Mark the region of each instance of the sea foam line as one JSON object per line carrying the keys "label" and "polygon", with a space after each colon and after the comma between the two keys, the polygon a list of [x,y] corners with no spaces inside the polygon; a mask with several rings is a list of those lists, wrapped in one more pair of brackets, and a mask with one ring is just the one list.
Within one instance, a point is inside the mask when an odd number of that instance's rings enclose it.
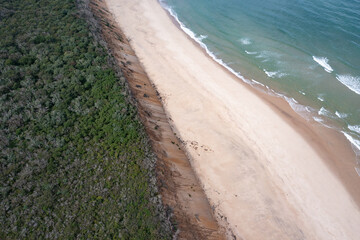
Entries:
{"label": "sea foam line", "polygon": [[319,115],[325,116],[325,117],[334,119],[338,118],[342,119],[340,118],[344,118],[348,115],[344,113],[340,113],[336,111],[335,114],[323,107],[321,107],[321,108],[318,112]]}
{"label": "sea foam line", "polygon": [[328,64],[328,58],[324,57],[320,57],[312,56],[314,61],[318,63],[319,65],[323,67],[325,71],[329,73],[333,72],[333,71],[332,67]]}
{"label": "sea foam line", "polygon": [[[196,37],[196,34],[191,30],[185,26],[185,24],[180,21],[177,15],[172,8],[167,5],[163,0],[158,0],[164,9],[168,11],[171,16],[176,20],[180,27],[185,33],[199,44],[213,60],[224,67],[237,77],[247,84],[253,85],[252,82],[243,77],[239,72],[237,72],[230,67],[221,59],[216,57],[214,53],[209,50],[206,44],[203,43],[199,37]],[[282,94],[278,93],[271,89],[267,86],[265,86],[268,94],[280,97],[286,100],[293,110],[303,117],[309,120],[309,113],[308,109],[312,108],[299,104],[294,98],[290,98]],[[262,52],[260,57],[265,57],[266,52]],[[279,77],[285,76],[287,74],[276,72],[281,75]]]}
{"label": "sea foam line", "polygon": [[265,85],[253,79],[251,79],[253,83],[259,85],[263,87],[265,87]]}
{"label": "sea foam line", "polygon": [[360,155],[360,140],[358,140],[353,137],[349,134],[343,131],[342,132],[344,135],[352,145],[355,151],[356,155]]}
{"label": "sea foam line", "polygon": [[[252,85],[250,81],[245,78],[238,72],[237,72],[230,67],[221,59],[216,57],[215,54],[208,49],[207,45],[202,42],[202,36],[196,37],[195,33],[184,25],[179,19],[177,15],[172,8],[168,6],[163,0],[158,0],[163,8],[168,11],[171,16],[177,21],[183,31],[200,45],[213,60],[224,67],[233,74],[244,82],[248,84]],[[266,86],[269,94],[277,96],[282,98],[286,100],[293,110],[299,114],[306,119],[308,119],[308,116],[310,107],[299,104],[294,98],[290,98],[282,94],[278,93]],[[328,58],[318,58],[314,56],[313,57],[314,60],[324,67],[325,71],[330,72],[334,71],[328,63]],[[355,146],[357,155],[360,154],[360,141],[351,137],[350,135],[342,131],[342,132],[352,145]],[[322,122],[322,118],[315,118],[314,121]],[[323,99],[319,97],[318,99],[323,101]],[[324,124],[322,124],[326,127],[330,127]]]}
{"label": "sea foam line", "polygon": [[215,54],[208,49],[207,45],[202,42],[202,38],[201,37],[197,37],[195,33],[191,30],[185,26],[185,24],[180,21],[177,15],[173,10],[173,9],[165,4],[164,1],[160,0],[159,1],[163,8],[165,8],[169,13],[177,22],[180,26],[180,27],[185,33],[199,44],[206,52],[211,58],[224,67],[237,77],[244,81],[244,82],[248,82],[245,79],[240,73],[235,71],[231,68],[221,59],[216,57]]}

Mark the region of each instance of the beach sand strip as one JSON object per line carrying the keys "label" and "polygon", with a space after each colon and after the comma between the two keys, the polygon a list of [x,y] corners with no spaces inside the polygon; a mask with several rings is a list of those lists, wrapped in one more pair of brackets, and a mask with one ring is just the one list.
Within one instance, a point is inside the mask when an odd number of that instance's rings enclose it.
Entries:
{"label": "beach sand strip", "polygon": [[162,201],[178,230],[175,236],[179,239],[225,239],[224,229],[220,228],[214,216],[210,205],[189,162],[189,161],[182,148],[183,145],[173,132],[169,123],[172,120],[166,115],[161,102],[162,98],[147,76],[130,45],[129,40],[123,33],[114,20],[107,8],[106,2],[98,0],[92,0],[91,5],[94,13],[100,20],[102,27],[102,33],[105,40],[123,73],[130,89],[131,93],[136,101],[139,114],[151,142],[152,148],[157,156],[157,181]]}

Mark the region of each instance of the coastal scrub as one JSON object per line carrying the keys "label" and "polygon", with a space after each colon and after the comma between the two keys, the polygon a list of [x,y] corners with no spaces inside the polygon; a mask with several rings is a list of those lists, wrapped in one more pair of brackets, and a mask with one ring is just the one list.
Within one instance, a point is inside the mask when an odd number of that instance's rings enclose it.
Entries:
{"label": "coastal scrub", "polygon": [[171,237],[170,227],[160,202],[155,184],[154,170],[155,160],[148,143],[143,127],[138,119],[136,107],[130,103],[124,82],[119,80],[121,73],[115,71],[111,59],[99,38],[90,32],[89,28],[97,28],[89,23],[95,20],[85,22],[84,15],[78,11],[75,0],[0,0],[0,239],[167,239]]}

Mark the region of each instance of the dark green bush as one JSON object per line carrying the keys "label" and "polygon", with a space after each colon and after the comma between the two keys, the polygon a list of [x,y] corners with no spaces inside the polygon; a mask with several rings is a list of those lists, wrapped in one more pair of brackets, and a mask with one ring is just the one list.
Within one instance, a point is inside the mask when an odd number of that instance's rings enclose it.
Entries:
{"label": "dark green bush", "polygon": [[160,206],[153,178],[154,159],[150,152],[142,126],[137,119],[136,109],[126,99],[124,88],[109,63],[109,57],[103,47],[96,42],[90,33],[85,20],[81,18],[73,0],[0,0],[0,34],[0,239],[165,239],[170,237],[170,231]]}

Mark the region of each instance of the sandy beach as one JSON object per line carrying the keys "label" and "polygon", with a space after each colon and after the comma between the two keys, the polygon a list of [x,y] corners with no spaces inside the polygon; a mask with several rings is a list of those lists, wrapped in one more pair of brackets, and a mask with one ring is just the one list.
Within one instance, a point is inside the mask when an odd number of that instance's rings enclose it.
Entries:
{"label": "sandy beach", "polygon": [[246,86],[209,57],[176,26],[167,13],[156,0],[106,0],[107,6],[130,41],[131,45],[150,79],[159,92],[164,107],[176,134],[182,141],[192,165],[221,226],[230,230],[239,239],[358,239],[360,235],[359,184],[360,180],[351,164],[344,164],[340,160],[354,158],[350,147],[343,138],[332,138],[332,133],[311,126],[293,112],[285,101],[256,93],[251,87]]}

